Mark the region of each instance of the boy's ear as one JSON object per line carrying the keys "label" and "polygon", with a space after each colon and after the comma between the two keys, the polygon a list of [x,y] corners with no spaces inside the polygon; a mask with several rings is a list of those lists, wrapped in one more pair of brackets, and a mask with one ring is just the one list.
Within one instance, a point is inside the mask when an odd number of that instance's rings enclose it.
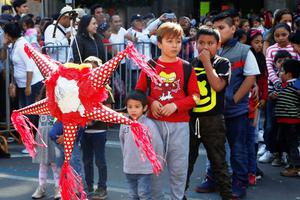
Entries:
{"label": "boy's ear", "polygon": [[145,105],[143,109],[143,112],[146,112],[148,108],[148,105]]}
{"label": "boy's ear", "polygon": [[234,35],[235,31],[236,33],[236,29],[235,25],[233,25],[230,27]]}
{"label": "boy's ear", "polygon": [[161,42],[157,41],[157,45],[160,50],[162,46]]}

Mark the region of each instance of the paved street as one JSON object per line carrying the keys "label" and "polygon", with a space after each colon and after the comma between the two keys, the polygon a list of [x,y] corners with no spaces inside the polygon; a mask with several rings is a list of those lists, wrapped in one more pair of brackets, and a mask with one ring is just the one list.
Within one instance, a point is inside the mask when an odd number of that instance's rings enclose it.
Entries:
{"label": "paved street", "polygon": [[[24,146],[12,143],[10,146],[10,153],[14,156],[10,159],[0,159],[0,200],[27,200],[31,199],[31,195],[35,190],[38,183],[37,175],[38,173],[38,165],[31,163],[31,158],[20,153]],[[244,200],[300,200],[300,178],[284,178],[279,175],[280,168],[276,168],[269,165],[260,165],[261,169],[265,172],[264,178],[254,187],[249,187],[246,199]],[[127,187],[125,177],[122,172],[122,163],[121,150],[119,145],[117,133],[116,132],[109,134],[108,139],[106,152],[107,154],[108,176],[108,200],[119,200],[126,199]],[[219,196],[215,194],[197,194],[191,190],[201,181],[205,170],[205,152],[202,147],[200,150],[200,156],[197,161],[196,167],[197,171],[195,171],[192,177],[191,189],[188,192],[188,199],[209,200],[220,200]],[[53,191],[53,181],[51,180],[47,189],[47,197],[43,198],[44,200],[49,199],[53,199],[52,193]],[[167,172],[164,172],[164,178],[166,182],[164,189],[168,194],[167,176],[166,176]]]}

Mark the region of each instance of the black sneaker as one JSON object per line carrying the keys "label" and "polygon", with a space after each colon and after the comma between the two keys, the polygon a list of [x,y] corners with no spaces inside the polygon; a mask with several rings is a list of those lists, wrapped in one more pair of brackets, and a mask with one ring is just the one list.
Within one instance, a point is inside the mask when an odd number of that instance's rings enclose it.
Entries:
{"label": "black sneaker", "polygon": [[264,175],[263,171],[259,168],[257,166],[256,173],[256,179],[258,180],[262,179],[262,178]]}

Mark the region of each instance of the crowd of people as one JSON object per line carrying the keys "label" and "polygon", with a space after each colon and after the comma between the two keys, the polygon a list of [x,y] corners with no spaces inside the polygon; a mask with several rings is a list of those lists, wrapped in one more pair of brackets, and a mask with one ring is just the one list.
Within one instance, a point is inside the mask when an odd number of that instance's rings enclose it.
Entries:
{"label": "crowd of people", "polygon": [[[4,75],[3,63],[7,58],[12,67],[9,90],[12,102],[17,99],[16,107],[22,108],[33,103],[45,95],[42,76],[35,64],[25,53],[24,44],[30,44],[37,50],[60,62],[89,63],[94,67],[98,67],[124,49],[127,42],[133,42],[137,50],[145,56],[164,82],[157,85],[133,63],[124,59],[120,64],[119,69],[111,83],[114,91],[107,85],[110,96],[104,104],[111,107],[123,97],[128,117],[143,123],[150,129],[153,147],[163,165],[170,173],[169,183],[171,200],[188,199],[185,195],[198,155],[199,145],[203,144],[207,153],[206,173],[203,181],[194,190],[199,193],[218,192],[223,200],[243,198],[246,194],[247,187],[251,187],[265,175],[258,167],[257,163],[269,163],[273,166],[282,167],[281,175],[287,177],[300,176],[300,3],[294,13],[287,9],[279,9],[273,12],[269,11],[244,16],[235,10],[209,13],[198,22],[185,16],[177,17],[173,11],[167,11],[156,18],[152,12],[146,15],[135,14],[130,17],[130,27],[126,30],[119,14],[108,15],[100,4],[93,5],[90,10],[77,9],[67,6],[61,9],[59,18],[40,18],[29,13],[26,0],[15,0],[12,7],[5,5],[1,7],[0,24],[1,57],[0,70]],[[94,121],[88,123],[86,127],[79,127],[70,164],[84,180],[86,192],[96,199],[107,199],[107,169],[105,155],[106,132],[109,124]],[[149,161],[142,161],[128,126],[120,125],[120,140],[123,157],[123,168],[128,184],[128,199],[164,199],[162,176],[154,175]],[[59,181],[59,170],[62,166],[64,155],[63,144],[64,140],[62,123],[49,116],[34,116],[29,119],[36,124],[48,146],[47,150],[39,148],[38,155],[32,162],[40,164],[39,171],[39,185],[31,198],[38,199],[45,195],[48,165],[52,167],[55,183],[54,198],[60,198]],[[94,189],[94,158],[98,171],[98,187]],[[1,95],[5,92],[4,76],[1,76]],[[5,105],[1,105],[1,116],[4,112]],[[12,16],[12,8],[16,14]]]}

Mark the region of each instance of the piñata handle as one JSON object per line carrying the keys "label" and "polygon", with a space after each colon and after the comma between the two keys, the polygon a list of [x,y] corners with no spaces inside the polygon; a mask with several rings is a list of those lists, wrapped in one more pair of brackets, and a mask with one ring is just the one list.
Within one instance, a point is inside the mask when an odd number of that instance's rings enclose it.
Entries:
{"label": "pi\u00f1ata handle", "polygon": [[133,136],[138,148],[140,148],[142,154],[143,152],[145,156],[146,156],[152,165],[153,171],[153,173],[158,175],[162,169],[162,168],[161,164],[157,158],[156,154],[151,143],[150,138],[151,138],[149,132],[148,128],[140,123],[136,121],[135,121],[131,123],[131,128],[133,135]]}
{"label": "pi\u00f1ata handle", "polygon": [[[41,134],[38,129],[34,126],[26,116],[22,115],[16,111],[13,111],[12,115],[11,116],[11,120],[15,128],[19,133],[23,142],[31,157],[35,157],[36,153],[36,149],[35,146],[48,147],[42,139]],[[35,142],[33,131],[35,129],[40,138],[40,139],[42,142],[42,144],[39,144]]]}
{"label": "pi\u00f1ata handle", "polygon": [[83,185],[81,176],[71,167],[69,162],[65,162],[62,167],[61,171],[60,184],[61,196],[62,200],[85,200],[87,199],[86,194],[84,191],[84,187]]}

